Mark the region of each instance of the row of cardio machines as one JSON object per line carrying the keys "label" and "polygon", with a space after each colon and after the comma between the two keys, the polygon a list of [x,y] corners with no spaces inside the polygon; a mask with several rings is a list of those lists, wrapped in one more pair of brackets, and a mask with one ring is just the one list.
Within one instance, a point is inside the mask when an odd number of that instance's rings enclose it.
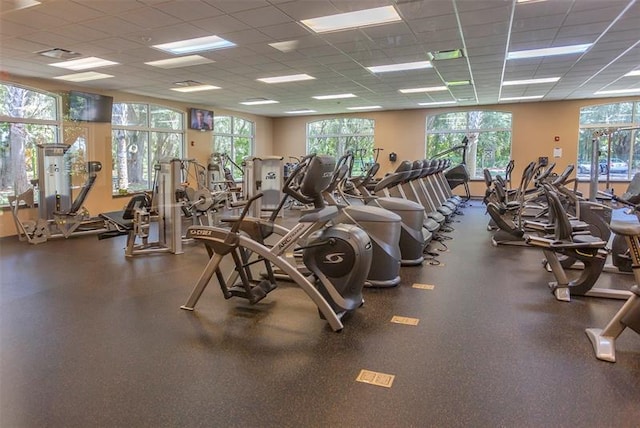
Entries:
{"label": "row of cardio machines", "polygon": [[[422,252],[438,229],[429,230],[426,225],[432,223],[426,207],[408,199],[375,197],[373,193],[403,191],[402,186],[424,186],[433,192],[433,197],[446,197],[447,206],[439,216],[443,222],[457,211],[460,201],[442,181],[444,163],[428,164],[421,162],[419,172],[403,163],[399,168],[376,183],[371,183],[377,167],[372,168],[365,177],[355,180],[347,179],[349,158],[341,158],[338,162],[331,156],[310,155],[304,158],[286,180],[282,190],[284,197],[268,219],[247,216],[251,205],[262,196],[258,194],[248,200],[239,217],[225,220],[231,227],[191,226],[186,235],[204,244],[209,256],[209,261],[182,309],[193,310],[214,274],[225,298],[242,297],[255,304],[277,287],[277,273],[284,274],[308,295],[334,331],[342,330],[342,317],[363,305],[362,290],[364,286],[387,287],[399,284],[399,265],[419,265],[422,260]],[[289,197],[314,207],[302,212],[297,224],[289,229],[274,222]],[[233,263],[222,263],[225,258],[231,259]],[[436,213],[441,205],[433,207]]]}
{"label": "row of cardio machines", "polygon": [[[640,334],[640,229],[640,223],[611,220],[611,207],[597,202],[582,200],[579,194],[569,190],[564,184],[574,168],[570,166],[560,176],[544,175],[535,182],[547,203],[548,222],[524,220],[520,229],[513,229],[513,223],[506,223],[498,214],[507,207],[490,201],[487,206],[493,220],[505,231],[513,233],[517,231],[526,245],[541,248],[545,256],[545,264],[549,266],[556,280],[549,285],[557,300],[570,301],[571,295],[625,299],[627,301],[604,329],[588,328],[586,332],[593,346],[597,358],[606,361],[615,362],[615,340],[627,327]],[[610,251],[618,258],[612,258],[620,272],[633,272],[636,284],[628,291],[596,287],[597,282],[604,270]],[[623,199],[613,198],[631,207],[631,211],[640,219],[640,206],[629,203]],[[580,275],[570,280],[567,270],[574,267],[580,261]],[[615,234],[611,250],[607,248],[611,232]],[[531,165],[524,171],[523,176],[530,174]]]}

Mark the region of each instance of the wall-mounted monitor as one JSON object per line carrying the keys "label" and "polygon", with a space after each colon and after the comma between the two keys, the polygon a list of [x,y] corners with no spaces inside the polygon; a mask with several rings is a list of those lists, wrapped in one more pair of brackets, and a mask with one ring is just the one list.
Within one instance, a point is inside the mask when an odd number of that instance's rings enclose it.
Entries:
{"label": "wall-mounted monitor", "polygon": [[68,109],[67,111],[69,120],[78,121],[110,123],[112,118],[113,97],[97,94],[88,93],[76,91],[70,91],[68,95]]}
{"label": "wall-mounted monitor", "polygon": [[195,108],[191,108],[189,113],[189,121],[190,125],[189,128],[204,131],[208,131],[213,129],[213,121],[214,113],[213,111]]}

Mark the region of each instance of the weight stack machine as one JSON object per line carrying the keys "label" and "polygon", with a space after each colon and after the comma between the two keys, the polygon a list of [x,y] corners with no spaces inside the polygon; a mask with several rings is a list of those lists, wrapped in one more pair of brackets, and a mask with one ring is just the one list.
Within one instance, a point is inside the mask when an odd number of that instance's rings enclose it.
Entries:
{"label": "weight stack machine", "polygon": [[252,204],[250,215],[257,218],[264,216],[269,216],[271,212],[277,208],[282,197],[282,189],[284,182],[284,158],[277,156],[268,156],[266,157],[247,157],[243,162],[244,175],[243,176],[243,195],[245,200],[250,199],[258,193],[262,192],[264,196]]}

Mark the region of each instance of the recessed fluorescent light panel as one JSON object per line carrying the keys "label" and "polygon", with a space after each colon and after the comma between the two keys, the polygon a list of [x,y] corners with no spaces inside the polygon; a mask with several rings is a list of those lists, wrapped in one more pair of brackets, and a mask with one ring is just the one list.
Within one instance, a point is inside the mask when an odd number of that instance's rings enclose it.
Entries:
{"label": "recessed fluorescent light panel", "polygon": [[347,107],[347,110],[366,110],[381,109],[382,107],[383,106],[375,105],[373,106],[367,106],[351,107]]}
{"label": "recessed fluorescent light panel", "polygon": [[198,52],[215,50],[237,46],[233,43],[217,36],[207,36],[203,37],[167,43],[163,44],[153,45],[154,48],[176,55]]}
{"label": "recessed fluorescent light panel", "polygon": [[629,72],[624,75],[626,77],[636,76],[640,76],[640,69],[636,70],[634,70]]}
{"label": "recessed fluorescent light panel", "polygon": [[594,95],[611,95],[628,94],[640,92],[640,88],[631,88],[629,89],[607,90],[603,90],[595,92]]}
{"label": "recessed fluorescent light panel", "polygon": [[351,93],[346,93],[344,94],[323,95],[317,96],[313,96],[312,98],[319,100],[344,99],[342,98],[353,98],[357,96]]}
{"label": "recessed fluorescent light panel", "polygon": [[405,94],[416,93],[435,92],[448,90],[448,86],[435,86],[433,87],[411,88],[403,89],[401,89],[398,91]]}
{"label": "recessed fluorescent light panel", "polygon": [[561,55],[569,54],[582,53],[589,49],[592,45],[590,42],[589,44],[585,44],[565,46],[557,47],[526,50],[509,52],[507,55],[507,60],[518,59],[542,57]]}
{"label": "recessed fluorescent light panel", "polygon": [[279,103],[279,101],[273,100],[264,99],[262,100],[252,100],[241,102],[240,104],[251,106],[256,105],[261,105],[274,104]]}
{"label": "recessed fluorescent light panel", "polygon": [[366,67],[370,72],[375,73],[379,73],[399,71],[403,71],[421,69],[431,68],[432,66],[429,61],[418,61],[420,62],[415,62],[396,64],[385,65]]}
{"label": "recessed fluorescent light panel", "polygon": [[197,55],[191,55],[187,56],[147,62],[144,64],[165,69],[170,69],[191,66],[212,63],[216,61]]}
{"label": "recessed fluorescent light panel", "polygon": [[85,58],[49,64],[51,66],[68,69],[76,71],[94,68],[109,66],[119,64],[115,62],[95,57],[87,57]]}
{"label": "recessed fluorescent light panel", "polygon": [[468,80],[461,80],[459,81],[451,81],[445,82],[448,87],[455,86],[461,86],[470,85],[472,81]]}
{"label": "recessed fluorescent light panel", "polygon": [[259,78],[255,80],[257,80],[266,83],[272,84],[290,82],[309,80],[313,80],[316,78],[307,74],[297,74],[295,75],[290,75],[280,76],[265,78]]}
{"label": "recessed fluorescent light panel", "polygon": [[184,93],[196,92],[209,90],[213,90],[220,89],[220,87],[212,85],[199,85],[195,86],[187,86],[174,88],[170,88],[171,90]]}
{"label": "recessed fluorescent light panel", "polygon": [[401,18],[393,6],[385,6],[376,8],[362,10],[309,19],[303,20],[300,22],[317,33],[321,33],[344,30],[377,25],[400,21]]}
{"label": "recessed fluorescent light panel", "polygon": [[301,114],[310,113],[314,113],[318,112],[316,110],[308,109],[299,109],[301,110],[286,111],[283,113],[290,114]]}
{"label": "recessed fluorescent light panel", "polygon": [[560,77],[552,77],[548,78],[542,78],[532,79],[518,80],[504,81],[501,86],[511,86],[524,85],[535,84],[554,83],[560,80]]}
{"label": "recessed fluorescent light panel", "polygon": [[514,101],[527,100],[531,100],[540,99],[544,97],[543,95],[539,95],[535,96],[530,96],[512,97],[508,97],[500,98],[500,101]]}
{"label": "recessed fluorescent light panel", "polygon": [[428,102],[418,103],[418,105],[423,106],[432,106],[447,105],[456,104],[456,101],[440,101],[438,102]]}
{"label": "recessed fluorescent light panel", "polygon": [[291,41],[287,41],[271,43],[268,45],[282,52],[287,53],[295,50],[299,44],[299,40],[289,40]]}
{"label": "recessed fluorescent light panel", "polygon": [[431,52],[428,53],[429,58],[434,61],[457,59],[463,57],[464,53],[462,49],[456,49],[452,50],[446,50]]}
{"label": "recessed fluorescent light panel", "polygon": [[69,81],[74,82],[81,82],[95,80],[110,78],[115,77],[112,75],[90,71],[92,72],[88,72],[78,73],[60,76],[54,77],[54,79]]}
{"label": "recessed fluorescent light panel", "polygon": [[8,12],[27,8],[39,5],[42,3],[36,0],[8,0],[6,5],[3,3],[2,12],[4,13]]}

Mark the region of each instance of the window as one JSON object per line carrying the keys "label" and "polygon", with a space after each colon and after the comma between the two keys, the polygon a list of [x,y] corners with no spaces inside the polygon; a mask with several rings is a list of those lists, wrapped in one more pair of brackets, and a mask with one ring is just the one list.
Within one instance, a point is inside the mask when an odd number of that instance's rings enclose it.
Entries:
{"label": "window", "polygon": [[8,206],[8,196],[25,192],[31,185],[30,181],[38,178],[37,163],[37,145],[55,143],[59,141],[60,118],[59,111],[59,96],[27,88],[6,83],[0,83],[0,205]]}
{"label": "window", "polygon": [[[255,135],[255,127],[253,122],[238,117],[228,116],[214,116],[214,136],[213,138],[214,152],[225,154],[238,165],[241,165],[244,159],[253,154],[254,141]],[[234,178],[241,179],[242,172],[236,168],[231,168]]]}
{"label": "window", "polygon": [[[469,141],[467,152],[466,164],[472,179],[483,179],[483,169],[487,168],[494,174],[503,174],[511,156],[511,135],[512,113],[493,111],[467,111],[446,113],[427,117],[426,142],[426,157],[431,158],[460,144],[466,135]],[[462,162],[462,150],[455,150],[446,155],[454,164]]]}
{"label": "window", "polygon": [[163,158],[179,158],[183,157],[184,127],[184,112],[157,105],[134,103],[114,103],[112,119],[112,155],[113,159],[112,182],[112,190],[114,194],[119,194],[147,190],[151,189],[154,176],[154,165]]}
{"label": "window", "polygon": [[353,118],[336,118],[307,123],[307,154],[314,153],[340,157],[348,151],[352,152],[355,160],[352,175],[356,176],[364,174],[368,168],[373,157],[374,141],[374,131],[375,121],[371,119]]}
{"label": "window", "polygon": [[578,146],[577,173],[579,179],[590,179],[593,154],[594,142],[600,144],[596,148],[599,152],[597,167],[599,174],[599,180],[605,180],[608,173],[610,180],[627,180],[640,170],[640,134],[637,129],[623,129],[638,127],[640,123],[640,102],[630,102],[616,103],[583,107],[580,112],[580,129]]}

